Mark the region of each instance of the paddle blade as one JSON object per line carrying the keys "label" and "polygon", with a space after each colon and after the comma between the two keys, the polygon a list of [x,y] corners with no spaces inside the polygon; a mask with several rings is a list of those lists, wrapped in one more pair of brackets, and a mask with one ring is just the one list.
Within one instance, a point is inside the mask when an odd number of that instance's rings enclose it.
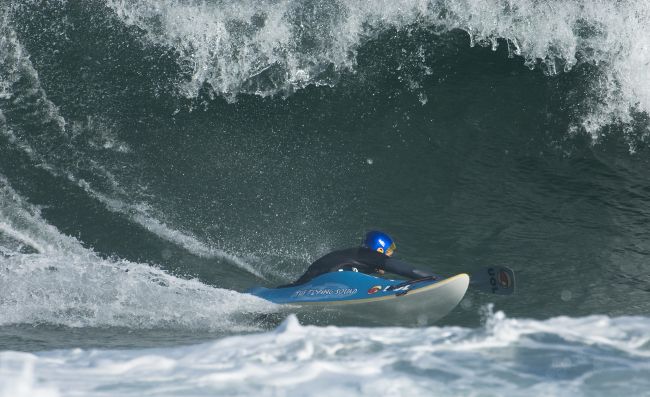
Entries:
{"label": "paddle blade", "polygon": [[484,268],[470,275],[470,286],[474,287],[485,292],[500,295],[510,295],[514,293],[515,289],[515,278],[514,271],[508,267],[498,266],[493,266]]}

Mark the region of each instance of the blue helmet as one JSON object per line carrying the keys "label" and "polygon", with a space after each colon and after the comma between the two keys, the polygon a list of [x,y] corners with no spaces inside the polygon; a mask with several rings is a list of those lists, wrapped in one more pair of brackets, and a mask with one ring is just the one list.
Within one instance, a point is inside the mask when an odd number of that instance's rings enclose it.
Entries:
{"label": "blue helmet", "polygon": [[362,246],[378,252],[386,254],[390,250],[391,252],[396,249],[395,243],[394,243],[392,238],[387,234],[383,232],[379,231],[370,231],[366,233],[363,241]]}

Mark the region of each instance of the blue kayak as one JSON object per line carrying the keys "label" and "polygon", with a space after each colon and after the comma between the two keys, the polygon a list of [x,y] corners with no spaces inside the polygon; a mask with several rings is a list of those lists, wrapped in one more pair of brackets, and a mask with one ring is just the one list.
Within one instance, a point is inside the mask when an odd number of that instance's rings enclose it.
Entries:
{"label": "blue kayak", "polygon": [[340,271],[321,275],[301,285],[276,288],[255,287],[246,292],[274,303],[304,306],[318,306],[353,305],[364,304],[363,306],[380,308],[384,314],[388,311],[399,316],[425,316],[430,322],[443,317],[461,301],[469,285],[469,275],[461,274],[443,279],[425,278],[406,281],[402,280],[386,279],[352,271]]}

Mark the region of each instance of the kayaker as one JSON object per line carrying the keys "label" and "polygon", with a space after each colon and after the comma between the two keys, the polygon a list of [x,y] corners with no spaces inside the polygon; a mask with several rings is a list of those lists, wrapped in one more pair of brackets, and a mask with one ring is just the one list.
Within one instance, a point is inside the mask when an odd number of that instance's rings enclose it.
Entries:
{"label": "kayaker", "polygon": [[395,241],[387,234],[380,231],[369,231],[365,236],[360,247],[350,248],[336,251],[329,253],[312,263],[304,274],[297,280],[288,286],[293,286],[305,283],[315,277],[326,273],[340,271],[354,271],[369,274],[378,274],[391,273],[411,279],[417,279],[427,277],[439,277],[433,273],[415,268],[407,263],[391,257],[396,249]]}

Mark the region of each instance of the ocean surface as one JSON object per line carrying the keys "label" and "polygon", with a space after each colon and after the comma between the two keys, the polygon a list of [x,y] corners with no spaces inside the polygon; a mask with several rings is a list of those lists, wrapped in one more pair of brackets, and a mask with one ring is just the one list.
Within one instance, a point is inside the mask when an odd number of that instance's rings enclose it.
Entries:
{"label": "ocean surface", "polygon": [[[645,0],[75,0],[0,0],[0,397],[79,396],[378,396],[464,395],[469,396],[650,396],[650,4]],[[406,327],[372,309],[363,317],[333,310],[301,310],[276,306],[241,292],[255,285],[273,286],[295,280],[312,261],[331,250],[355,246],[368,229],[385,230],[397,240],[396,257],[439,274],[452,275],[495,264],[509,266],[517,272],[517,293],[505,298],[470,290],[455,311],[435,324]]]}

